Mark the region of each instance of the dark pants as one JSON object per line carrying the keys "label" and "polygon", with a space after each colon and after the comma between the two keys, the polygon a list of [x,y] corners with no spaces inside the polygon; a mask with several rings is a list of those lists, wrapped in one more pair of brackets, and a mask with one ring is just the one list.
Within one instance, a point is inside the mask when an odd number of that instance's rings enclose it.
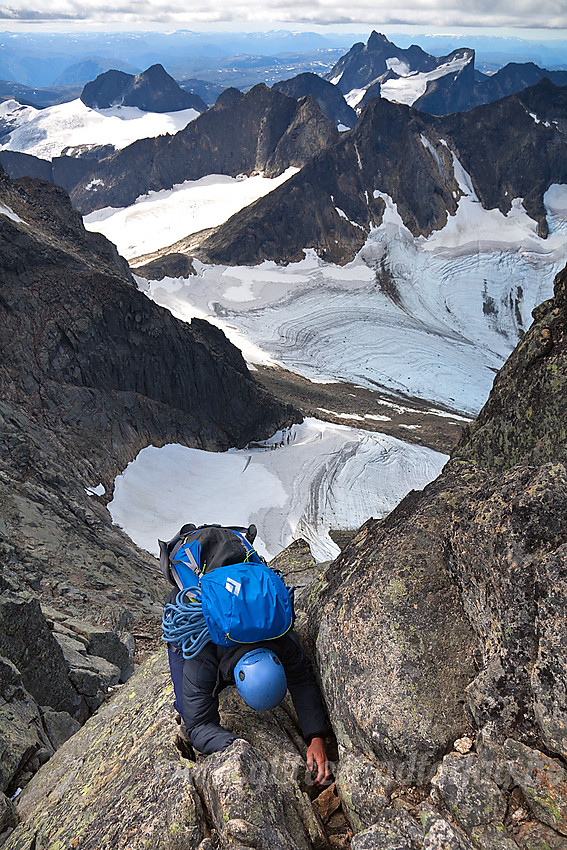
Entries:
{"label": "dark pants", "polygon": [[181,716],[183,715],[183,673],[184,659],[182,655],[174,652],[168,644],[168,655],[170,672],[175,694],[174,707]]}

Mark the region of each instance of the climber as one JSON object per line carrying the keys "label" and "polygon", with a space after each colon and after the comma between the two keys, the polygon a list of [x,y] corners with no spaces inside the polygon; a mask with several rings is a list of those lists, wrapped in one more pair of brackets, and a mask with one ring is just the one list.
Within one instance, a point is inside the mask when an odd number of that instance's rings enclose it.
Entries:
{"label": "climber", "polygon": [[[234,683],[244,701],[256,710],[267,710],[275,707],[289,689],[298,718],[302,734],[308,745],[306,760],[309,770],[317,769],[316,784],[323,785],[328,782],[330,773],[324,740],[328,730],[322,700],[307,657],[296,633],[292,630],[284,637],[254,646],[222,647],[209,642],[201,650],[195,658],[185,659],[175,646],[168,644],[169,661],[175,695],[174,706],[182,718],[192,745],[201,752],[207,754],[226,749],[236,738],[221,726],[218,707],[218,695],[223,688]],[[276,671],[273,676],[270,667]]]}
{"label": "climber", "polygon": [[[277,706],[289,690],[307,748],[306,760],[309,770],[316,771],[315,783],[322,786],[329,782],[330,770],[325,747],[325,737],[328,731],[324,707],[308,658],[295,631],[288,627],[279,637],[220,645],[210,637],[211,625],[205,628],[199,593],[210,576],[222,576],[219,563],[242,566],[251,571],[257,567],[273,578],[271,570],[262,564],[251,546],[249,529],[223,529],[215,525],[197,529],[193,526],[185,526],[169,544],[160,542],[162,572],[176,587],[165,606],[163,626],[175,696],[174,706],[182,719],[189,741],[198,751],[207,754],[226,749],[237,738],[220,725],[218,695],[226,686],[235,685],[242,699],[254,710],[268,710]],[[189,642],[177,636],[176,625],[181,624],[180,636],[184,634],[183,623],[200,621]],[[188,562],[194,571],[192,579],[185,568],[183,582],[178,577]],[[246,561],[251,552],[259,561],[255,565],[253,557]],[[180,539],[186,545],[180,556]],[[200,588],[194,575],[200,573]],[[225,590],[223,577],[219,584]]]}

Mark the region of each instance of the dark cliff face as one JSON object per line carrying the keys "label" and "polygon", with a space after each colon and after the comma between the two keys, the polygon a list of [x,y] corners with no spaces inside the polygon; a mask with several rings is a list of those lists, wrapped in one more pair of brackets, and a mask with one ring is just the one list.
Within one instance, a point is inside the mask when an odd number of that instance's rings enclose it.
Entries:
{"label": "dark cliff face", "polygon": [[342,124],[350,129],[355,126],[357,118],[356,112],[348,105],[339,89],[316,74],[310,73],[302,73],[293,78],[273,84],[274,89],[297,99],[310,95],[314,98],[325,115],[336,124]]}
{"label": "dark cliff face", "polygon": [[0,384],[4,398],[17,405],[36,421],[61,435],[91,459],[102,475],[118,471],[143,445],[177,440],[205,448],[226,448],[269,435],[294,415],[273,401],[250,377],[241,355],[216,328],[195,319],[190,326],[175,319],[136,290],[125,263],[106,239],[86,232],[63,191],[49,184],[26,180],[11,183],[5,176],[1,184],[2,200],[26,224],[2,216],[0,260],[2,267],[2,360]]}
{"label": "dark cliff face", "polygon": [[317,156],[284,185],[231,218],[200,245],[199,256],[219,263],[256,263],[266,258],[284,262],[300,258],[304,247],[313,247],[323,258],[337,263],[351,260],[367,238],[370,227],[380,224],[385,204],[375,190],[391,196],[405,224],[414,235],[428,235],[445,224],[448,215],[454,214],[461,191],[454,174],[451,150],[470,175],[475,190],[485,209],[497,207],[505,214],[509,212],[512,198],[523,197],[526,210],[538,223],[541,236],[548,234],[543,195],[552,183],[567,183],[567,151],[564,127],[567,120],[567,88],[558,88],[545,80],[529,90],[465,113],[437,118],[383,99],[373,99],[362,113],[353,132]]}
{"label": "dark cliff face", "polygon": [[207,106],[200,97],[183,90],[159,63],[136,75],[128,74],[121,71],[111,70],[99,75],[96,79],[86,84],[80,98],[88,107],[101,109],[116,106],[133,106],[145,111],[161,113],[193,108],[200,112],[206,111]]}
{"label": "dark cliff face", "polygon": [[217,104],[175,135],[141,140],[105,159],[92,169],[70,192],[75,207],[86,213],[106,205],[123,206],[131,204],[139,195],[214,173],[232,175],[262,170],[274,177],[290,165],[302,165],[321,148],[335,142],[338,137],[337,129],[314,103],[307,110],[293,98],[272,90],[262,84],[256,86],[244,96],[234,90],[218,100]]}

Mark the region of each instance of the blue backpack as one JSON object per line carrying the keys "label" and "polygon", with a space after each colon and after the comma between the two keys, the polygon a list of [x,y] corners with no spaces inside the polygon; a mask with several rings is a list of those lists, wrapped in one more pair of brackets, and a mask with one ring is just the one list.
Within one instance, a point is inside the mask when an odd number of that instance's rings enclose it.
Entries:
{"label": "blue backpack", "polygon": [[167,565],[161,557],[162,570],[169,580],[180,589],[175,602],[166,604],[163,619],[164,640],[174,643],[182,649],[184,657],[194,657],[208,640],[222,646],[265,641],[281,637],[291,629],[294,621],[293,594],[294,588],[287,588],[280,573],[269,568],[253,548],[250,538],[255,539],[255,529],[225,528],[218,526],[207,526],[197,529],[193,526],[184,526],[179,534],[168,544],[160,542],[160,551],[167,547]]}

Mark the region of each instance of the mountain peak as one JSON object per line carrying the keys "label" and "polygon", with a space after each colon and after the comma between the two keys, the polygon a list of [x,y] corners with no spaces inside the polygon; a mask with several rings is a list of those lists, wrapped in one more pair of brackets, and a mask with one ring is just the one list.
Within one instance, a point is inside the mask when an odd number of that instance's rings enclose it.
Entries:
{"label": "mountain peak", "polygon": [[208,108],[199,96],[182,90],[174,79],[165,70],[161,64],[155,64],[136,76],[119,71],[111,70],[100,75],[93,81],[86,84],[81,95],[82,102],[92,108],[107,108],[115,106],[134,106],[146,111],[163,113],[192,108],[201,113]]}

